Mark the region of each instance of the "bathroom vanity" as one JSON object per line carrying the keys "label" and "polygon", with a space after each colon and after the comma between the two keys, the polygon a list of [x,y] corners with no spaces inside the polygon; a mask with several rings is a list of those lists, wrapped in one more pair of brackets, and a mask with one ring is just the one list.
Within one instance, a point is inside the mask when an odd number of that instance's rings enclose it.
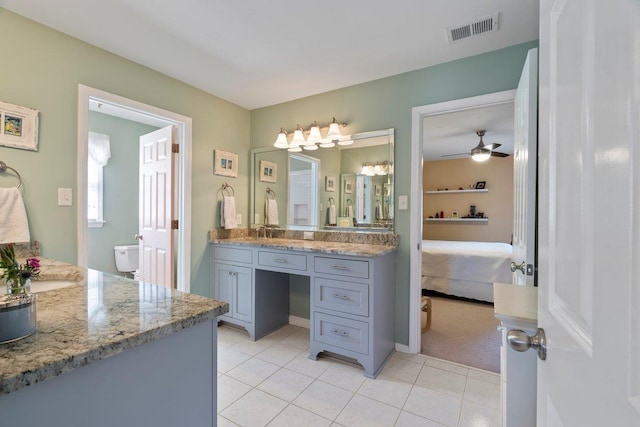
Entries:
{"label": "bathroom vanity", "polygon": [[367,377],[374,378],[395,348],[394,314],[395,310],[395,256],[396,246],[273,238],[269,239],[246,237],[227,239],[213,239],[211,291],[214,298],[230,302],[230,311],[219,319],[245,328],[252,339],[258,339],[289,323],[289,275],[308,276],[310,285],[310,358],[315,360],[320,352],[327,351],[355,359],[363,366]]}
{"label": "bathroom vanity", "polygon": [[[227,311],[229,305],[218,301],[44,259],[42,271],[48,280],[80,280],[71,285],[38,294],[37,332],[28,338],[0,346],[0,424],[20,426],[95,426],[134,425],[172,426],[183,425],[213,426],[216,422],[216,393],[217,317]],[[59,275],[51,274],[51,265],[58,267]]]}

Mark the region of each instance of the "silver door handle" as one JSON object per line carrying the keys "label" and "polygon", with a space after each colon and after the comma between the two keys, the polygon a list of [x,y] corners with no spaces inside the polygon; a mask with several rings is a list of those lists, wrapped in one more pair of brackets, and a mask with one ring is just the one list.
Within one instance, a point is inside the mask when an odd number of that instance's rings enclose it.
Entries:
{"label": "silver door handle", "polygon": [[546,360],[546,353],[547,349],[546,336],[543,328],[538,328],[537,333],[533,336],[528,336],[527,333],[521,330],[517,329],[510,330],[507,335],[507,341],[512,349],[520,352],[524,352],[531,348],[537,351],[538,356],[540,360]]}
{"label": "silver door handle", "polygon": [[350,299],[348,295],[344,295],[336,293],[331,295],[333,296],[331,297],[338,299],[344,300],[345,301],[349,301]]}
{"label": "silver door handle", "polygon": [[139,241],[143,239],[143,236],[140,234],[135,234],[134,237],[136,240],[140,240]]}
{"label": "silver door handle", "polygon": [[525,261],[522,261],[521,265],[520,263],[519,265],[514,262],[511,262],[510,267],[510,269],[512,272],[516,272],[514,271],[519,270],[523,273],[521,274],[526,274],[525,269],[526,264]]}
{"label": "silver door handle", "polygon": [[349,268],[345,266],[335,265],[334,264],[331,268],[336,270],[345,271],[349,270]]}

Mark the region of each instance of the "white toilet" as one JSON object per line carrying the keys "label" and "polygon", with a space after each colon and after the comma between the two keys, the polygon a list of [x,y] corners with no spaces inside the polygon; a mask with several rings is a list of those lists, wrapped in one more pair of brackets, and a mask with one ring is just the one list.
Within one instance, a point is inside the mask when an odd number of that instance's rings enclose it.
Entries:
{"label": "white toilet", "polygon": [[139,280],[139,245],[120,245],[114,247],[116,267],[119,272],[128,273],[133,274],[134,280]]}

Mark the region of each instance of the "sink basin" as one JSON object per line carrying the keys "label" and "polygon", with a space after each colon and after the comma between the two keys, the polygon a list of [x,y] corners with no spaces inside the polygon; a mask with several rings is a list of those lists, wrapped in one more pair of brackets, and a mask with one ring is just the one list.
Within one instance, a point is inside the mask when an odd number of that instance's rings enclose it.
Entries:
{"label": "sink basin", "polygon": [[41,281],[31,280],[31,292],[43,292],[61,288],[65,287],[79,283],[80,282],[68,280],[49,280]]}

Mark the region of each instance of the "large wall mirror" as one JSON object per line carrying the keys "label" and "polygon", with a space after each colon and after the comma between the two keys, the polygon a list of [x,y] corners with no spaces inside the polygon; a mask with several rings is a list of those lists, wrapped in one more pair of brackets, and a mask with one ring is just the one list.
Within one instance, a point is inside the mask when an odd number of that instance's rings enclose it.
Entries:
{"label": "large wall mirror", "polygon": [[312,230],[336,230],[392,232],[394,212],[394,128],[367,132],[350,135],[354,144],[294,153],[285,149],[263,148],[252,150],[251,160],[252,164],[251,209],[253,216],[250,221],[253,227],[264,225],[276,225],[282,228]]}

